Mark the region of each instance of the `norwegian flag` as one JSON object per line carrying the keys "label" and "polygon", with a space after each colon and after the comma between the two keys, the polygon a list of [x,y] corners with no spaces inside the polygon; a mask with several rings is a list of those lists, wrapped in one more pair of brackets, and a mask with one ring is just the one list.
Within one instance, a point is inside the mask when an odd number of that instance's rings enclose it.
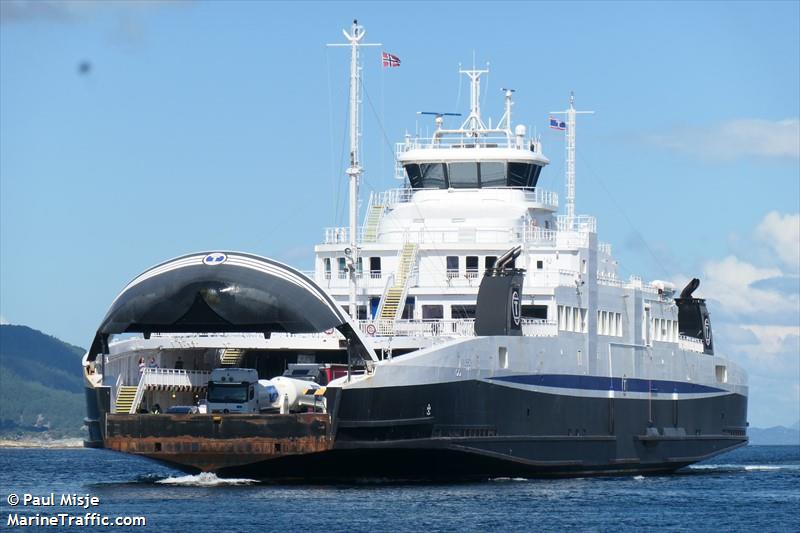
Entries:
{"label": "norwegian flag", "polygon": [[400,67],[401,61],[397,56],[383,51],[382,56],[382,63],[383,67]]}

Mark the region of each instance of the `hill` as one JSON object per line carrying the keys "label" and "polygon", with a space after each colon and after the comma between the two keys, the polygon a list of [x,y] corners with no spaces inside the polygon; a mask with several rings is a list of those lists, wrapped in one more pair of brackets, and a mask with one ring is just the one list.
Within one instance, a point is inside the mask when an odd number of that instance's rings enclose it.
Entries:
{"label": "hill", "polygon": [[800,429],[799,431],[796,423],[793,427],[788,428],[784,426],[776,426],[768,428],[748,428],[748,435],[750,438],[750,444],[755,445],[800,445]]}
{"label": "hill", "polygon": [[85,407],[83,391],[84,387],[80,362],[85,350],[63,342],[56,338],[25,326],[0,324],[0,436],[7,438],[37,435],[53,438],[80,436]]}

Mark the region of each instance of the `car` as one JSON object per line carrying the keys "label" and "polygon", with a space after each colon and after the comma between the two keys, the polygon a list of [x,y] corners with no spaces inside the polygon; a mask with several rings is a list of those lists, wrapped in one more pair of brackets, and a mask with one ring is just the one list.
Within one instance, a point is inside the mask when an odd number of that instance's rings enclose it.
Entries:
{"label": "car", "polygon": [[177,405],[175,406],[167,407],[166,414],[194,414],[198,413],[198,408],[195,406],[183,406]]}

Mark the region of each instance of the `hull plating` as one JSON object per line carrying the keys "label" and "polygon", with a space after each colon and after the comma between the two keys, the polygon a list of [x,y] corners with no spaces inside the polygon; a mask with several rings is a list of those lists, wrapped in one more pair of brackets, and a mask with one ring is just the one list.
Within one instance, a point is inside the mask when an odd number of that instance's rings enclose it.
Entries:
{"label": "hull plating", "polygon": [[391,479],[469,479],[508,476],[532,476],[667,472],[746,444],[746,396],[735,394],[684,400],[661,399],[595,398],[533,392],[481,381],[468,381],[432,385],[349,390],[328,397],[332,415],[315,414],[281,415],[106,415],[104,447],[147,457],[193,472],[214,471],[221,475],[283,480],[378,478]]}

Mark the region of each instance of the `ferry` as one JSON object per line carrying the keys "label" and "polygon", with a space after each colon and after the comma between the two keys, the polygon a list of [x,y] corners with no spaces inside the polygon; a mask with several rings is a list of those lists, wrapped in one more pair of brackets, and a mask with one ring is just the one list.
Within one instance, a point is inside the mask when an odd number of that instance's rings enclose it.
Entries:
{"label": "ferry", "polygon": [[309,273],[260,255],[224,250],[207,250],[166,261],[136,276],[113,301],[83,359],[87,408],[85,445],[151,458],[189,472],[273,480],[424,479],[484,479],[496,477],[569,476],[670,472],[746,444],[748,384],[744,369],[715,351],[710,316],[704,300],[692,296],[700,281],[692,278],[680,292],[667,280],[620,279],[611,245],[599,240],[595,217],[576,214],[576,109],[573,95],[553,125],[565,135],[566,199],[561,213],[557,193],[539,188],[539,179],[549,163],[540,138],[512,122],[514,90],[503,90],[504,115],[494,126],[481,116],[481,77],[487,70],[461,69],[470,84],[470,107],[464,117],[432,112],[433,134],[429,138],[407,135],[396,147],[396,175],[404,186],[371,195],[363,213],[359,213],[361,66],[365,30],[356,21],[345,35],[350,54],[349,226],[325,228],[323,241],[314,247],[315,269]]}

